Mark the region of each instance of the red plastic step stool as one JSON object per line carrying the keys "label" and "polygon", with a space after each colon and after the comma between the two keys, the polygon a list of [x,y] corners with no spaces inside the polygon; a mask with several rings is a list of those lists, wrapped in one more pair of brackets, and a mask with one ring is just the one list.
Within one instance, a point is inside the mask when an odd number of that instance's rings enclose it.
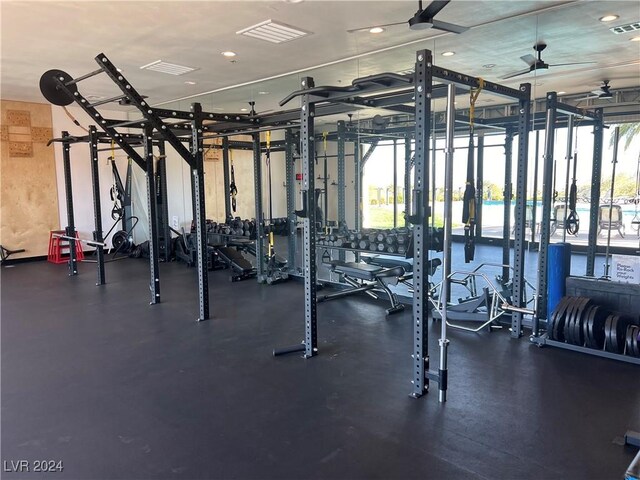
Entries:
{"label": "red plastic step stool", "polygon": [[[48,252],[48,261],[55,264],[60,264],[65,263],[69,260],[70,252],[70,242],[68,239],[59,237],[58,235],[65,235],[65,231],[61,230],[50,231],[50,236]],[[75,241],[76,245],[76,257],[77,261],[81,261],[84,259],[84,255],[81,243],[76,232],[75,236],[77,240]]]}

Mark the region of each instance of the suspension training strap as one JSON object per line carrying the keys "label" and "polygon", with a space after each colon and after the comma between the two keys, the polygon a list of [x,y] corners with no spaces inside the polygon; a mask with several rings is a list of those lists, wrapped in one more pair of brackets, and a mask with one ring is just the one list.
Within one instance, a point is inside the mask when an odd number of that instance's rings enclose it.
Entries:
{"label": "suspension training strap", "polygon": [[112,219],[117,221],[117,220],[121,219],[124,214],[124,208],[123,204],[125,193],[122,189],[122,185],[115,161],[115,141],[111,140],[111,155],[108,159],[108,163],[110,161],[112,169],[113,184],[110,190],[110,197],[113,203],[111,214]]}
{"label": "suspension training strap", "polygon": [[475,248],[476,197],[475,180],[475,159],[474,126],[475,104],[484,86],[484,79],[478,78],[478,88],[471,89],[470,94],[469,127],[469,139],[467,165],[467,172],[465,190],[463,200],[463,206],[462,221],[464,224],[465,246],[464,244],[465,260],[465,264],[474,260]]}
{"label": "suspension training strap", "polygon": [[238,195],[238,190],[236,186],[235,179],[233,159],[233,151],[229,148],[230,170],[230,176],[229,193],[231,197],[231,203],[233,212],[235,213],[237,205],[236,199],[237,193]]}
{"label": "suspension training strap", "polygon": [[[573,159],[574,163],[573,168],[573,177],[569,192],[568,207],[569,212],[566,221],[566,225],[565,227],[568,234],[577,235],[579,231],[579,217],[577,213],[577,156],[578,134],[578,128],[579,124],[577,122],[575,129],[575,145]],[[571,164],[567,164],[567,168],[569,168]]]}
{"label": "suspension training strap", "polygon": [[64,106],[62,107],[65,113],[75,125],[79,127],[83,130],[88,133],[88,129],[81,125],[78,121],[69,111],[66,107],[67,106]]}
{"label": "suspension training strap", "polygon": [[271,258],[273,250],[274,242],[274,237],[272,223],[273,223],[272,194],[272,181],[270,156],[271,138],[271,131],[266,131],[265,137],[266,143],[266,148],[265,155],[268,175],[269,193],[269,258]]}

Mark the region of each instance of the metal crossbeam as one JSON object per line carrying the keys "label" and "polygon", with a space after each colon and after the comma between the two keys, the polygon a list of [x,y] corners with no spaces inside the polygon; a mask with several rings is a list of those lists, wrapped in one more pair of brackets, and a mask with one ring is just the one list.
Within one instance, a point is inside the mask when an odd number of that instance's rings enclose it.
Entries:
{"label": "metal crossbeam", "polygon": [[[59,88],[72,98],[94,121],[96,121],[102,130],[106,132],[118,145],[141,169],[146,170],[146,166],[145,161],[125,139],[124,135],[119,133],[112,127],[108,123],[96,109],[89,106],[89,102],[78,92],[72,92],[60,78],[56,77],[55,80]],[[94,140],[98,143],[97,132]]]}
{"label": "metal crossbeam", "polygon": [[166,140],[189,165],[193,167],[195,162],[193,157],[189,151],[176,136],[157,113],[150,107],[144,99],[117,69],[104,53],[101,53],[95,57],[95,60],[116,85],[129,100],[131,104],[137,108],[156,131],[160,132]]}

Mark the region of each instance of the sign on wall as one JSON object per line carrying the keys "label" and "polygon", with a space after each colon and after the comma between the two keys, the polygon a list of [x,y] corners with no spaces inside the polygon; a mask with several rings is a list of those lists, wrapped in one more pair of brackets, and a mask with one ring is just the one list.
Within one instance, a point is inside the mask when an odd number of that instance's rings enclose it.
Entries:
{"label": "sign on wall", "polygon": [[612,255],[612,262],[611,279],[618,282],[640,284],[640,258],[638,257],[622,255]]}

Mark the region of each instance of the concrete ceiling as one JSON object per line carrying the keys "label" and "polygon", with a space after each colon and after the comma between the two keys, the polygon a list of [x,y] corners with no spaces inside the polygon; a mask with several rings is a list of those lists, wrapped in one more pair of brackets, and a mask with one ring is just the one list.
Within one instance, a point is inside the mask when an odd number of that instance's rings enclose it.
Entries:
{"label": "concrete ceiling", "polygon": [[[437,65],[512,86],[531,81],[536,99],[551,90],[578,93],[596,89],[605,78],[611,81],[612,90],[640,86],[640,42],[629,41],[640,32],[614,35],[608,27],[640,21],[640,7],[637,1],[544,1],[454,0],[439,13],[437,19],[472,27],[460,36],[433,30],[414,32],[405,25],[391,27],[381,34],[346,32],[357,27],[408,20],[418,7],[415,1],[275,1],[63,1],[36,2],[0,0],[1,44],[0,96],[7,99],[44,102],[37,85],[42,72],[57,67],[75,77],[95,69],[95,55],[105,53],[142,95],[148,95],[150,104],[186,109],[192,101],[201,101],[205,110],[239,111],[250,100],[256,100],[258,112],[279,108],[277,102],[299,86],[300,76],[313,76],[318,84],[346,85],[359,76],[412,68],[416,49],[431,48]],[[275,44],[234,34],[239,30],[271,18],[313,33],[309,36],[283,44]],[[539,40],[549,44],[542,57],[548,63],[591,62],[595,64],[560,67],[503,81],[499,77],[527,66],[518,57],[533,52],[532,47]],[[79,84],[84,96],[110,97],[118,92],[104,75]],[[180,77],[139,69],[141,65],[160,60],[199,68]],[[219,53],[227,49],[237,53],[234,64]],[[607,14],[620,15],[614,22],[604,23],[598,19]],[[479,102],[488,105],[503,102],[486,96]],[[455,51],[455,56],[442,57],[444,51]]]}

